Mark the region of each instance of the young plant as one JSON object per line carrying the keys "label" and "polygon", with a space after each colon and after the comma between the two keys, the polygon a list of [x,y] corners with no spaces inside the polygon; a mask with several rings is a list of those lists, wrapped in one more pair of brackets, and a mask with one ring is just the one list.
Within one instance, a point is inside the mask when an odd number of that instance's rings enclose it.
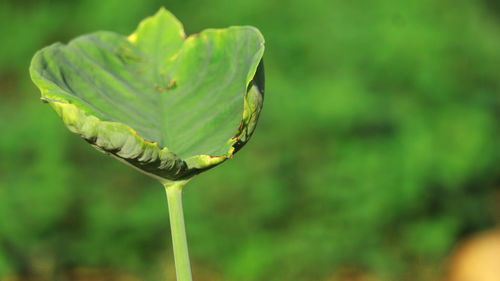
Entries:
{"label": "young plant", "polygon": [[184,222],[181,197],[183,186],[196,175],[212,168],[230,158],[249,140],[256,126],[262,106],[264,94],[264,73],[262,59],[264,48],[264,38],[256,28],[248,26],[231,27],[224,29],[208,29],[186,38],[182,25],[171,13],[162,8],[153,16],[142,21],[134,33],[127,37],[111,32],[102,31],[81,36],[66,44],[56,43],[37,52],[33,58],[30,69],[31,78],[41,91],[41,99],[50,105],[62,119],[69,130],[80,136],[97,149],[135,168],[163,184],[167,194],[176,270],[178,281],[188,281],[192,280]]}

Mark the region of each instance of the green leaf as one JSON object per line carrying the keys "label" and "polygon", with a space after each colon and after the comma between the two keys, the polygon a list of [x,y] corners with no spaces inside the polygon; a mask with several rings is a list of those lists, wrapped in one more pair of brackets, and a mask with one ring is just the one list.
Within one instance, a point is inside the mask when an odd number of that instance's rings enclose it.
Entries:
{"label": "green leaf", "polygon": [[135,32],[128,37],[111,32],[102,31],[81,36],[66,44],[56,43],[37,52],[32,60],[30,71],[32,79],[41,91],[42,100],[50,104],[71,131],[79,135],[98,149],[113,156],[160,180],[174,180],[185,179],[219,164],[229,158],[248,141],[254,130],[262,107],[264,92],[264,75],[262,61],[264,49],[264,38],[256,28],[248,26],[240,26],[223,29],[208,29],[186,38],[181,23],[169,12],[162,8],[157,14],[142,21]]}

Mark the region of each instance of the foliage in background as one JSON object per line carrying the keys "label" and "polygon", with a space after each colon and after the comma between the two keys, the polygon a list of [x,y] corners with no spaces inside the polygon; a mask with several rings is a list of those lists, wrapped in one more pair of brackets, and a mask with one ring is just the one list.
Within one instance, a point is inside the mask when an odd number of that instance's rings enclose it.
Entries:
{"label": "foliage in background", "polygon": [[129,0],[31,1],[0,2],[0,86],[0,274],[0,279],[8,275],[55,276],[80,267],[113,268],[152,280],[160,280],[162,263],[171,262],[168,240],[168,215],[163,191],[155,183],[127,167],[100,154],[68,132],[49,108],[34,102],[39,93],[30,83],[27,71],[32,53],[53,41],[65,41],[77,35],[98,30],[112,30],[126,35],[141,18],[164,6],[186,23],[186,34],[198,32],[205,26],[256,25],[266,37],[267,98],[260,125],[252,143],[227,165],[191,182],[184,195],[188,234],[193,263],[207,270],[193,273],[195,280],[285,280],[325,280],[344,267],[357,268],[389,280],[413,280],[421,268],[436,267],[460,236],[493,225],[498,217],[491,208],[500,180],[499,145],[500,80],[497,73],[500,62],[500,21],[493,1],[323,1],[318,0],[282,2],[278,1],[174,1],[170,2]]}

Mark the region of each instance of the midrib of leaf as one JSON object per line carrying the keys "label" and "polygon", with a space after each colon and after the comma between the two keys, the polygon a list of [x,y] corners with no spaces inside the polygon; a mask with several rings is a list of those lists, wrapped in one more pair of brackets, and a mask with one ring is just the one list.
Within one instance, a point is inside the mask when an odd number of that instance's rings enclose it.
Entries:
{"label": "midrib of leaf", "polygon": [[[167,128],[168,126],[166,116],[167,114],[163,105],[165,103],[166,95],[163,95],[163,92],[158,93],[159,97],[157,104],[157,112],[159,112],[158,120],[159,124],[158,128],[161,128],[160,134],[160,138],[159,143],[164,146],[171,150],[167,145],[168,141],[167,142],[169,132]],[[154,64],[153,70],[155,73],[156,79],[155,79],[161,89],[165,88],[166,84],[161,81],[161,72],[160,68],[159,63],[163,61],[158,54],[159,46],[160,42],[159,38],[161,38],[160,28],[157,28],[156,31],[153,62]],[[162,21],[162,26],[164,23]]]}

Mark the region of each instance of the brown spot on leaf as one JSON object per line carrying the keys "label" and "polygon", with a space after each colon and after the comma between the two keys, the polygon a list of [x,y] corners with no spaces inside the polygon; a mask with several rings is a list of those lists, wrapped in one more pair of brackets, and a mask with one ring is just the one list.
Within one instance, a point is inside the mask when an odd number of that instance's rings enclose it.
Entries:
{"label": "brown spot on leaf", "polygon": [[169,90],[174,89],[177,87],[176,80],[174,79],[172,79],[165,89],[165,90]]}

